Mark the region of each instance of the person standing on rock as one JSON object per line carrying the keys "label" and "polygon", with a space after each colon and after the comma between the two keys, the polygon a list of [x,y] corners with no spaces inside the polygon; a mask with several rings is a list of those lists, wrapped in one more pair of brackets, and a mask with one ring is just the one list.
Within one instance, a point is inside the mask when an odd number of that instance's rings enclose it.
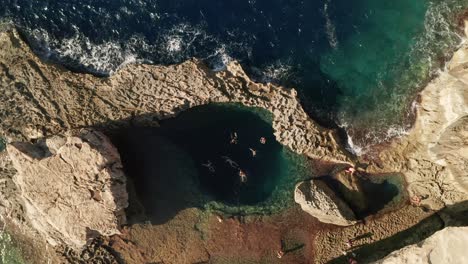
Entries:
{"label": "person standing on rock", "polygon": [[351,175],[353,175],[355,172],[356,171],[354,167],[350,167],[346,169],[345,168],[345,172]]}

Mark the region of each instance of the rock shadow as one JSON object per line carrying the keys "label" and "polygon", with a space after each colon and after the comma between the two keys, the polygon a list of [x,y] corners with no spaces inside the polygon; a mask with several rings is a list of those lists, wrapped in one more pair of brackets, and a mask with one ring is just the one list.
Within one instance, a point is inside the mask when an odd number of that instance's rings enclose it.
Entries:
{"label": "rock shadow", "polygon": [[329,187],[334,190],[338,197],[345,201],[346,203],[355,214],[358,219],[363,219],[369,216],[385,212],[396,209],[403,204],[406,193],[404,187],[402,175],[397,174],[393,175],[368,175],[360,173],[356,173],[352,176],[341,175],[329,176],[323,176],[316,179],[323,182]]}
{"label": "rock shadow", "polygon": [[[452,226],[457,227],[468,225],[468,201],[464,201],[447,207],[426,218],[414,226],[406,230],[400,232],[390,237],[373,243],[355,247],[351,252],[355,254],[356,258],[359,263],[371,263],[383,258],[394,251],[410,245],[418,243],[434,234],[436,232],[446,227]],[[328,264],[334,264],[347,263],[347,260],[345,256],[341,256],[328,262]]]}
{"label": "rock shadow", "polygon": [[173,218],[178,212],[186,208],[201,206],[203,197],[200,192],[194,165],[188,154],[179,149],[173,142],[154,132],[155,128],[147,127],[130,127],[120,131],[112,136],[113,142],[118,147],[125,173],[129,179],[127,188],[129,193],[130,204],[127,210],[128,222],[149,221],[153,224],[162,224]]}

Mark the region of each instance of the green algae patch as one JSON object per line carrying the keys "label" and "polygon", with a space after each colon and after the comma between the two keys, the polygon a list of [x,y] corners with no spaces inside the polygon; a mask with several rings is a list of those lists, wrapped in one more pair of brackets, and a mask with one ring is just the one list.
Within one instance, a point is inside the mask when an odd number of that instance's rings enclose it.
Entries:
{"label": "green algae patch", "polygon": [[0,263],[3,264],[24,264],[25,262],[23,259],[21,252],[14,244],[10,235],[4,231],[0,231]]}

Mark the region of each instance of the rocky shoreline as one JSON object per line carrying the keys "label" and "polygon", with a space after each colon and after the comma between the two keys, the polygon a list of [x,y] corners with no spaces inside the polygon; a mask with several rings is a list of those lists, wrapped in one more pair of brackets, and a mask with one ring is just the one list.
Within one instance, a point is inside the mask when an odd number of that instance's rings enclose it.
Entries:
{"label": "rocky shoreline", "polygon": [[[145,235],[137,233],[160,234],[163,227],[148,227],[140,225],[119,230],[121,213],[126,203],[125,178],[119,167],[118,152],[90,146],[85,139],[87,134],[98,135],[88,129],[109,130],[134,124],[157,126],[159,120],[172,117],[189,108],[210,103],[236,102],[247,106],[264,108],[273,114],[272,124],[277,140],[296,153],[305,155],[311,160],[332,164],[330,173],[337,168],[356,166],[358,173],[376,174],[397,172],[404,174],[410,197],[417,200],[417,206],[404,206],[381,216],[371,216],[362,223],[342,216],[343,207],[329,190],[319,197],[324,201],[305,213],[296,207],[278,216],[269,216],[247,224],[237,219],[222,220],[219,216],[211,215],[203,223],[211,223],[217,217],[226,230],[249,231],[273,229],[270,239],[282,240],[284,235],[295,229],[306,228],[313,240],[303,239],[304,248],[314,253],[282,259],[287,263],[298,263],[296,260],[323,263],[338,258],[343,250],[343,242],[358,234],[373,232],[375,236],[363,240],[363,244],[388,238],[415,225],[438,210],[468,200],[468,84],[468,44],[464,44],[454,55],[447,68],[422,91],[417,107],[417,119],[408,136],[393,141],[372,158],[354,156],[346,151],[336,132],[322,127],[309,118],[301,107],[295,90],[268,84],[254,83],[245,73],[239,64],[232,62],[223,72],[212,72],[201,61],[191,60],[175,66],[128,65],[109,78],[100,78],[87,74],[73,73],[56,65],[50,65],[38,59],[14,29],[0,32],[0,86],[3,90],[0,94],[0,133],[8,142],[7,153],[0,153],[0,177],[5,186],[0,191],[1,204],[0,213],[14,227],[19,228],[24,233],[58,248],[68,246],[76,250],[99,235],[112,236],[109,242],[126,262],[155,261],[156,257],[145,251]],[[91,178],[96,175],[111,177],[118,174],[119,191],[109,193],[108,188],[116,186],[107,177],[98,191]],[[271,220],[286,221],[292,212],[316,229],[291,225],[279,225]],[[53,203],[70,201],[69,192],[59,193],[67,183],[77,188],[73,199],[76,203],[71,206],[57,207]],[[206,251],[209,259],[220,249],[205,241],[204,249],[193,247],[196,251]],[[203,213],[186,210],[175,221],[188,221]],[[99,161],[103,152],[108,154],[104,165],[85,161],[93,152]],[[69,153],[74,153],[69,173],[61,164]],[[74,210],[70,217],[79,218],[62,221],[60,213]],[[256,250],[266,254],[267,246],[278,247],[278,243],[273,241]],[[304,209],[305,200],[318,198],[303,192],[301,205]],[[90,203],[88,209],[76,210],[79,201]],[[39,173],[46,182],[27,182]],[[92,210],[103,211],[102,219],[94,219]],[[257,236],[244,237],[243,243],[255,243]],[[279,260],[274,256],[278,249],[271,249],[271,264]],[[30,142],[47,145],[40,152]],[[211,235],[221,231],[215,227],[209,227],[207,233]],[[41,191],[45,193],[58,193],[58,197],[40,196]],[[48,189],[46,184],[59,183],[56,190]],[[83,213],[89,213],[87,221],[78,220]],[[187,244],[177,244],[171,249],[186,248]],[[82,163],[83,168],[75,173],[75,165]],[[197,253],[193,260],[207,259]],[[201,243],[197,237],[192,239],[193,245]],[[332,225],[322,226],[316,218]],[[87,174],[89,179],[82,181],[77,179]],[[52,215],[42,213],[51,209],[55,211]],[[36,184],[45,188],[35,191]],[[468,21],[464,22],[468,37]],[[302,236],[294,234],[295,239]]]}

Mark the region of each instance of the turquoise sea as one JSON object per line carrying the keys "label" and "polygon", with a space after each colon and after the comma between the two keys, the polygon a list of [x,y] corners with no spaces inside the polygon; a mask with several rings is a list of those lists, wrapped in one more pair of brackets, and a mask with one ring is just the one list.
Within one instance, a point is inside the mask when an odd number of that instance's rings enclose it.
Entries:
{"label": "turquoise sea", "polygon": [[13,22],[41,57],[66,66],[74,70],[90,72],[99,75],[109,75],[127,63],[175,64],[192,57],[202,58],[215,70],[220,70],[231,60],[239,60],[251,76],[260,81],[274,81],[299,90],[302,104],[309,114],[323,125],[343,127],[351,137],[350,144],[355,150],[405,133],[410,125],[413,112],[411,105],[415,95],[444,62],[461,40],[456,30],[457,14],[468,6],[467,0],[317,0],[309,1],[275,0],[210,1],[206,0],[101,0],[55,1],[33,0],[0,0],[0,20]]}

